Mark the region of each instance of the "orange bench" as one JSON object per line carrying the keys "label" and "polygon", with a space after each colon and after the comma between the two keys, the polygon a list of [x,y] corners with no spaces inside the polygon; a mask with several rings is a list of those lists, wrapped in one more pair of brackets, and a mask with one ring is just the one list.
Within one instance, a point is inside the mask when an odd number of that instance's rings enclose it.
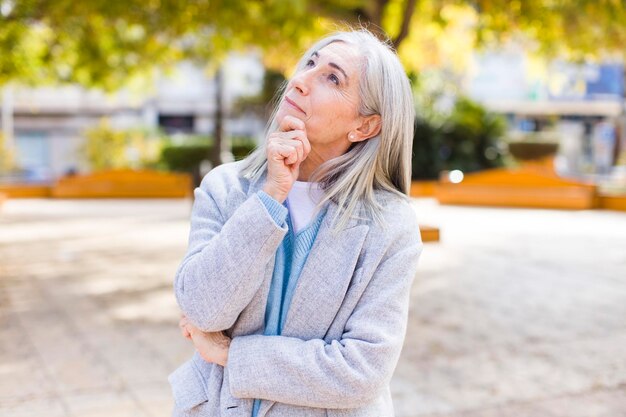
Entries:
{"label": "orange bench", "polygon": [[50,197],[51,185],[31,184],[0,184],[0,193],[4,193],[6,197],[17,198],[45,198]]}
{"label": "orange bench", "polygon": [[459,183],[443,182],[438,183],[435,190],[435,197],[443,204],[479,205],[498,206],[568,209],[591,209],[598,206],[597,189],[595,185],[559,177],[551,168],[551,159],[547,161],[528,162],[517,168],[512,169],[504,168],[493,169],[465,175],[464,179]]}
{"label": "orange bench", "polygon": [[90,174],[63,177],[56,182],[52,188],[51,195],[56,198],[182,198],[190,196],[192,192],[192,180],[190,175],[182,173],[169,173],[144,170],[140,171],[128,170],[111,170],[97,172]]}

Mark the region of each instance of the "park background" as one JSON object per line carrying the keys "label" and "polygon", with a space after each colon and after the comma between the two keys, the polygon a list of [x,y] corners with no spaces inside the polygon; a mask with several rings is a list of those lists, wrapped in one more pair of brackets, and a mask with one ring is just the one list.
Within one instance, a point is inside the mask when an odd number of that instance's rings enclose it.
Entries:
{"label": "park background", "polygon": [[575,416],[626,416],[626,311],[626,136],[624,55],[626,10],[622,1],[298,0],[274,1],[39,1],[0,0],[0,408],[2,416],[167,416],[173,404],[166,377],[192,353],[192,346],[177,333],[178,312],[172,289],[173,275],[185,251],[193,187],[214,166],[243,157],[260,142],[273,94],[293,71],[297,58],[316,39],[337,29],[362,26],[391,39],[411,80],[416,106],[412,198],[426,244],[413,289],[407,341],[391,387],[398,417]]}

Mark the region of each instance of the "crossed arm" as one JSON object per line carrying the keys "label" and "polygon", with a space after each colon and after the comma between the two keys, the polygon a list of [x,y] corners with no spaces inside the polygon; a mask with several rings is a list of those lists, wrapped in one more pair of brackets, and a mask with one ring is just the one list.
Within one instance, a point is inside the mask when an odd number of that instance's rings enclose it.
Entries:
{"label": "crossed arm", "polygon": [[422,247],[421,242],[415,242],[386,258],[378,267],[346,324],[341,338],[328,343],[321,339],[303,340],[294,337],[254,335],[235,337],[232,341],[220,334],[202,332],[190,325],[183,326],[183,331],[188,332],[196,347],[205,360],[225,366],[229,374],[229,382],[232,395],[241,398],[259,398],[302,406],[332,408],[346,408],[357,407],[374,399],[381,389],[390,379],[399,357],[406,330],[410,288]]}

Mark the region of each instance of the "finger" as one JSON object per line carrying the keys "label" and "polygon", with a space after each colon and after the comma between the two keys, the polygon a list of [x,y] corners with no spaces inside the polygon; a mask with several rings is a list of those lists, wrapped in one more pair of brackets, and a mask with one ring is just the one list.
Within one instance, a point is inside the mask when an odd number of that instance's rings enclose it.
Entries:
{"label": "finger", "polygon": [[287,146],[291,146],[295,148],[298,154],[298,160],[301,161],[305,159],[310,151],[310,145],[306,136],[306,132],[299,130],[293,130],[295,131],[283,132],[278,132],[272,139],[272,143],[279,144]]}
{"label": "finger", "polygon": [[272,140],[281,142],[291,140],[295,140],[297,137],[306,136],[305,130],[297,129],[287,131],[283,132],[282,131],[271,133]]}
{"label": "finger", "polygon": [[293,144],[276,142],[268,147],[269,156],[274,160],[278,161],[282,161],[286,164],[291,164],[297,160],[298,156],[296,148]]}
{"label": "finger", "polygon": [[304,130],[291,130],[293,131],[281,132],[277,132],[273,134],[271,140],[273,141],[277,141],[281,143],[285,141],[291,141],[296,140],[302,143],[303,148],[304,152],[304,160],[311,150],[311,146],[306,133]]}
{"label": "finger", "polygon": [[299,156],[297,148],[294,146],[289,146],[290,150],[288,156],[284,159],[285,164],[290,165],[295,163],[299,161]]}
{"label": "finger", "polygon": [[286,162],[287,164],[291,164],[296,162],[301,161],[306,157],[305,155],[304,146],[301,140],[297,138],[290,138],[283,140],[282,144],[292,150]]}
{"label": "finger", "polygon": [[279,122],[279,131],[284,132],[291,130],[305,130],[305,125],[303,121],[291,115],[287,115]]}
{"label": "finger", "polygon": [[293,140],[297,140],[301,144],[298,144],[298,148],[302,150],[300,161],[305,160],[308,155],[310,151],[311,148],[310,143],[307,137],[306,132],[302,131],[294,131],[294,133]]}
{"label": "finger", "polygon": [[181,328],[181,335],[187,339],[191,339],[191,335],[190,334],[185,328]]}
{"label": "finger", "polygon": [[193,335],[198,331],[194,327],[188,324],[184,327],[184,329],[190,336],[191,337],[195,336]]}

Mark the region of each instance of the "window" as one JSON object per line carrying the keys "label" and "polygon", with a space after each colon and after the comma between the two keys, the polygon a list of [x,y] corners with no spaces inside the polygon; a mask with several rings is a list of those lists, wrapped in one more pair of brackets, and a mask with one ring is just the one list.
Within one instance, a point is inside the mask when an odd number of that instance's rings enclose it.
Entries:
{"label": "window", "polygon": [[168,134],[173,134],[177,133],[190,134],[194,132],[194,115],[159,115],[158,120],[159,127],[160,127]]}
{"label": "window", "polygon": [[45,181],[50,179],[50,160],[51,162],[49,141],[45,132],[21,132],[17,131],[15,136],[16,152],[16,162],[19,168],[23,170],[26,180],[39,181]]}

